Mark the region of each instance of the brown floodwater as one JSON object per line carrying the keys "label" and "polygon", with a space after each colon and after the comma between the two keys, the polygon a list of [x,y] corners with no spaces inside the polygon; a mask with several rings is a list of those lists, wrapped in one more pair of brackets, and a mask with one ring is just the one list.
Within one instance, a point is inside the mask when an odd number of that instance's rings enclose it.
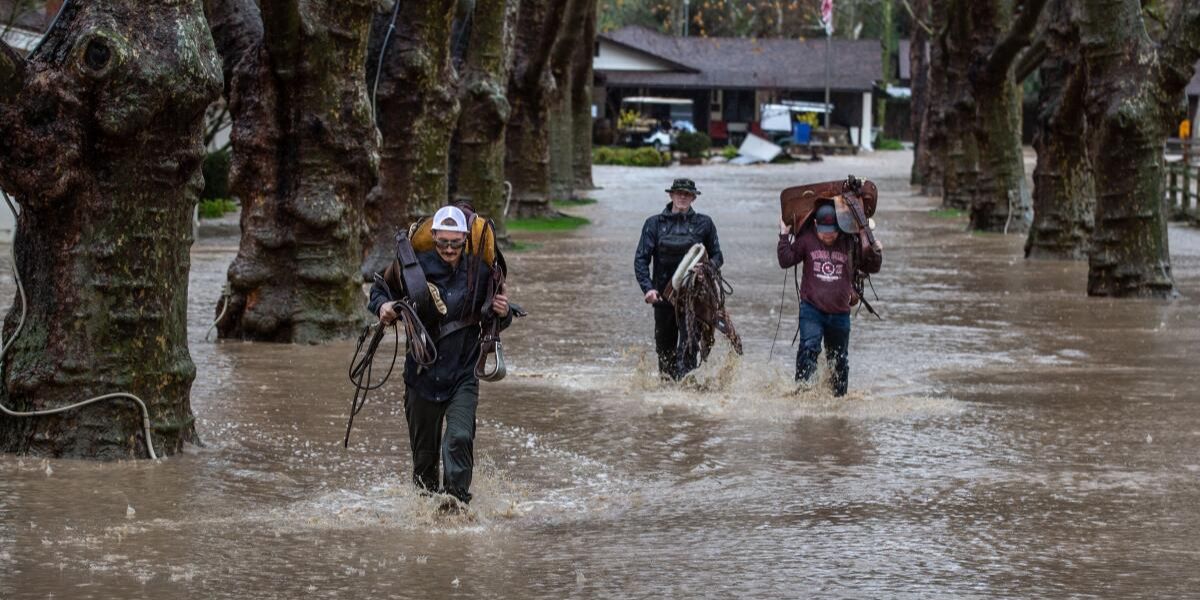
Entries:
{"label": "brown floodwater", "polygon": [[[937,201],[910,192],[907,154],[881,153],[808,164],[743,167],[597,168],[597,204],[570,209],[593,223],[568,235],[518,234],[539,247],[512,255],[511,295],[532,313],[505,334],[510,377],[482,386],[471,516],[443,517],[408,485],[409,458],[398,375],[360,414],[349,451],[340,446],[351,391],[345,375],[353,344],[287,346],[202,340],[237,242],[228,232],[203,235],[194,248],[188,335],[198,371],[192,401],[203,445],[166,460],[108,464],[0,456],[0,598],[185,598],[1004,597],[1194,598],[1200,586],[1200,384],[1195,366],[1200,347],[1200,231],[1172,226],[1169,239],[1180,298],[1172,301],[1090,299],[1085,296],[1086,264],[1024,261],[1022,236],[966,234],[964,219],[933,216]],[[883,272],[874,279],[883,320],[856,316],[851,343],[851,394],[838,400],[821,391],[797,392],[791,382],[797,302],[775,259],[779,190],[789,185],[844,177],[848,172],[872,177],[881,187],[878,234],[886,246]],[[715,218],[735,293],[727,304],[747,349],[744,358],[732,356],[722,338],[695,380],[680,386],[658,382],[653,368],[652,317],[632,277],[633,251],[642,221],[666,203],[665,187],[677,176],[693,177],[703,193],[695,207]],[[13,284],[6,269],[0,295],[11,298]]]}

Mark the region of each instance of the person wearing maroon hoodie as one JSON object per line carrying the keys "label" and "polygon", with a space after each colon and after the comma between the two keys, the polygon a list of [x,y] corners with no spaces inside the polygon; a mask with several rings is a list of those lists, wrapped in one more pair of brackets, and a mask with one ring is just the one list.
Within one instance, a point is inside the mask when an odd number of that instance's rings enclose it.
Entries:
{"label": "person wearing maroon hoodie", "polygon": [[805,222],[794,236],[788,223],[780,222],[780,239],[778,243],[778,260],[782,269],[801,264],[799,333],[801,341],[796,360],[796,380],[809,383],[817,369],[817,361],[824,344],[827,360],[832,370],[831,382],[835,396],[845,396],[848,384],[848,349],[851,307],[858,302],[852,286],[856,258],[863,263],[856,266],[867,273],[878,273],[882,262],[882,244],[868,245],[857,236],[845,233],[838,228],[836,212],[832,204],[823,202],[817,209],[813,218]]}

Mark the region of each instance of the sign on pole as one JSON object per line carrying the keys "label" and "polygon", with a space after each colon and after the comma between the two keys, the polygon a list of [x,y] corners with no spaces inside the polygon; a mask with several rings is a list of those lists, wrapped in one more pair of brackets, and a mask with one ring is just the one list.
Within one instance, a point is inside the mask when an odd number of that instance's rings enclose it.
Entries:
{"label": "sign on pole", "polygon": [[821,19],[827,35],[832,35],[833,31],[833,0],[822,0],[821,9]]}

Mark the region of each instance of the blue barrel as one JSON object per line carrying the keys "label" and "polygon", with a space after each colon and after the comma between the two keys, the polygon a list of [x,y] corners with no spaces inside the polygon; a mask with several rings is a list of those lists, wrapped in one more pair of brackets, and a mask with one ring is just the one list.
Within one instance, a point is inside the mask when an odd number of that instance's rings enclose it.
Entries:
{"label": "blue barrel", "polygon": [[811,137],[811,125],[807,123],[793,123],[793,141],[797,144],[808,144]]}

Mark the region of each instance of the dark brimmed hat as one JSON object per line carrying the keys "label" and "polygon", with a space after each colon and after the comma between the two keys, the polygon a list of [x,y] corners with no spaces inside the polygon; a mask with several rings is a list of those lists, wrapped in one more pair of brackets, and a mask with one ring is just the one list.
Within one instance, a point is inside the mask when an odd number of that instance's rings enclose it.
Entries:
{"label": "dark brimmed hat", "polygon": [[816,229],[818,233],[829,233],[838,231],[838,227],[836,211],[832,204],[824,203],[816,210],[815,221]]}
{"label": "dark brimmed hat", "polygon": [[693,180],[685,178],[679,178],[674,180],[671,188],[664,190],[669,193],[678,191],[690,193],[697,196],[701,193],[697,190]]}

